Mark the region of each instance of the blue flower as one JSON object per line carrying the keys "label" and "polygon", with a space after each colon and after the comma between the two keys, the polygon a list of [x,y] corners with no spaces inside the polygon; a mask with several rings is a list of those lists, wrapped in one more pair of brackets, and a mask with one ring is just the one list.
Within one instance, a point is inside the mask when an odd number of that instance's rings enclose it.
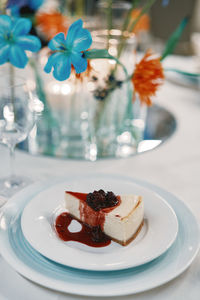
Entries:
{"label": "blue flower", "polygon": [[43,4],[44,0],[9,0],[7,4],[7,8],[10,8],[12,16],[18,16],[16,17],[20,16],[20,9],[24,7],[29,7],[30,9],[35,11],[36,10]]}
{"label": "blue flower", "polygon": [[7,6],[8,8],[14,6],[15,5],[21,8],[22,7],[28,4],[27,3],[28,0],[8,0]]}
{"label": "blue flower", "polygon": [[65,80],[70,77],[71,69],[71,65],[73,65],[77,74],[84,72],[87,68],[87,60],[82,53],[87,50],[91,46],[92,42],[92,38],[90,32],[86,29],[82,29],[83,22],[80,18],[72,24],[69,29],[67,35],[66,40],[64,34],[65,33],[60,33],[55,36],[49,43],[49,47],[54,53],[50,56],[46,65],[44,69],[46,73],[51,73],[52,67],[54,68],[53,75],[57,80],[61,81]]}
{"label": "blue flower", "polygon": [[5,64],[3,63],[9,62],[16,67],[20,68],[24,68],[28,62],[28,58],[24,50],[28,50],[33,52],[37,52],[41,48],[41,44],[40,40],[36,37],[28,34],[30,30],[32,25],[30,20],[22,18],[14,19],[6,15],[0,15],[0,65]]}
{"label": "blue flower", "polygon": [[9,8],[14,6],[18,6],[16,7],[21,8],[25,6],[29,6],[31,9],[36,10],[43,4],[44,0],[9,0],[7,6]]}
{"label": "blue flower", "polygon": [[44,0],[29,0],[29,4],[28,4],[31,9],[36,10],[43,4]]}

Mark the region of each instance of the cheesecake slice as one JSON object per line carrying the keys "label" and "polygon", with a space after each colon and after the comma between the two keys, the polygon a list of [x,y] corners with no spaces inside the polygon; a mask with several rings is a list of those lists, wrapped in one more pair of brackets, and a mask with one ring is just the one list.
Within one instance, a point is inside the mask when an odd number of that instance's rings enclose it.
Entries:
{"label": "cheesecake slice", "polygon": [[133,195],[126,195],[116,196],[111,192],[106,193],[102,190],[87,194],[85,193],[79,193],[68,191],[65,192],[65,206],[71,215],[80,221],[90,226],[94,227],[99,226],[104,233],[113,240],[118,243],[124,246],[128,245],[137,235],[141,228],[142,228],[144,216],[144,208],[143,201],[141,196]]}

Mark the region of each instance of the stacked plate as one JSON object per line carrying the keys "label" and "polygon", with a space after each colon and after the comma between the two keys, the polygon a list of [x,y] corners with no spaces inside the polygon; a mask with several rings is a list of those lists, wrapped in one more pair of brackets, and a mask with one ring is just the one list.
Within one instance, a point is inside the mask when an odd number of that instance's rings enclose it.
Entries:
{"label": "stacked plate", "polygon": [[[161,189],[146,182],[135,180],[131,178],[101,174],[92,174],[83,176],[72,176],[35,184],[24,190],[10,200],[5,207],[0,219],[0,250],[3,257],[15,270],[34,282],[49,288],[64,292],[82,295],[95,296],[113,296],[138,293],[161,285],[171,280],[179,275],[191,264],[199,249],[200,242],[198,225],[193,215],[185,205],[173,195]],[[85,192],[90,192],[96,189],[112,190],[116,194],[138,194],[143,197],[145,209],[145,220],[143,228],[135,240],[125,247],[113,242],[108,247],[94,248],[75,242],[64,242],[58,238],[54,230],[55,219],[59,213],[65,211],[63,204],[64,190],[71,190]],[[71,230],[75,232],[77,224],[74,220]]]}

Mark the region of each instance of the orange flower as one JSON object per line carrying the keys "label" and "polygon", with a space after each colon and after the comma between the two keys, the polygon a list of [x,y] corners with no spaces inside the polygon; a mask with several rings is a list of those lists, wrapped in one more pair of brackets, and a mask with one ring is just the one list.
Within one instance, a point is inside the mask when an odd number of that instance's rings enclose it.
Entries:
{"label": "orange flower", "polygon": [[54,11],[53,12],[47,13],[41,12],[36,15],[36,23],[39,28],[45,35],[47,39],[48,40],[49,40],[59,33],[62,32],[66,33],[68,29],[69,25],[68,26],[68,21],[67,17],[58,12]]}
{"label": "orange flower", "polygon": [[[144,14],[139,20],[135,26],[133,30],[134,33],[137,34],[141,31],[148,31],[150,27],[150,20],[148,15],[146,14]],[[139,15],[141,13],[141,9],[134,9],[131,15],[132,19],[132,21],[136,19]]]}
{"label": "orange flower", "polygon": [[155,95],[158,88],[163,82],[164,76],[162,65],[160,61],[160,58],[155,58],[150,50],[149,50],[138,64],[136,64],[135,70],[132,78],[132,82],[134,87],[135,92],[139,94],[139,97],[142,103],[147,103],[145,104],[150,105],[152,104],[151,97]]}

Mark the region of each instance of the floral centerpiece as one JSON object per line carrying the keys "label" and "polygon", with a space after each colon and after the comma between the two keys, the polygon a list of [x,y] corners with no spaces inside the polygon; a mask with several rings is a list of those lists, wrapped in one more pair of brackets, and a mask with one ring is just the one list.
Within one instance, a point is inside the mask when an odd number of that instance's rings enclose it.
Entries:
{"label": "floral centerpiece", "polygon": [[[82,20],[78,20],[71,25],[66,36],[62,33],[57,34],[49,43],[49,47],[52,52],[44,69],[48,74],[53,70],[53,75],[56,80],[61,81],[67,80],[70,76],[71,72],[74,77],[73,83],[76,87],[75,89],[77,94],[77,85],[81,86],[82,92],[78,92],[83,102],[85,97],[91,97],[90,105],[92,105],[93,110],[84,108],[83,112],[87,112],[87,120],[89,128],[91,132],[87,138],[83,143],[90,153],[85,152],[88,158],[93,159],[97,156],[104,156],[123,155],[123,148],[128,147],[131,154],[136,151],[137,145],[142,138],[143,128],[139,131],[134,124],[133,106],[136,99],[136,94],[138,94],[142,104],[151,105],[151,96],[155,95],[156,90],[161,83],[164,77],[160,60],[152,55],[150,50],[145,56],[135,67],[134,73],[130,74],[125,66],[120,62],[119,58],[110,54],[107,49],[90,49],[92,42],[92,37],[90,33],[87,29],[82,28],[83,24]],[[95,70],[96,66],[93,61],[100,60],[103,67],[99,71]],[[94,84],[90,96],[89,96],[86,90],[89,84]],[[69,125],[73,129],[75,121]],[[81,124],[79,124],[77,129],[81,131]],[[78,110],[77,114],[80,116],[82,112]],[[123,142],[124,131],[126,141]],[[128,53],[130,56],[134,53]],[[71,114],[75,113],[71,110]],[[94,158],[90,157],[94,154]],[[69,138],[70,133],[67,133]],[[74,148],[71,153],[74,153]]]}
{"label": "floral centerpiece", "polygon": [[[33,140],[28,143],[48,154],[73,158],[80,158],[95,160],[99,157],[125,157],[136,153],[139,142],[143,139],[145,121],[146,107],[152,104],[152,98],[163,81],[164,77],[161,60],[173,50],[187,22],[184,20],[170,38],[162,55],[156,55],[149,49],[140,61],[136,63],[136,38],[135,34],[138,30],[141,19],[147,24],[148,19],[143,18],[156,0],[150,0],[141,8],[137,11],[138,1],[134,0],[128,13],[121,30],[112,29],[112,0],[107,0],[107,30],[91,32],[83,26],[83,21],[79,18],[65,31],[66,17],[60,13],[36,14],[37,24],[45,31],[48,27],[45,20],[59,19],[63,21],[54,29],[59,32],[49,42],[48,60],[43,68],[46,73],[52,73],[55,80],[53,81],[51,75],[48,75],[48,81],[41,77],[38,71],[38,65],[32,62],[34,68],[39,97],[45,103],[44,119],[46,123],[45,127],[48,131],[43,130],[43,134],[52,138],[48,139],[40,139],[39,145],[34,144]],[[40,124],[36,133],[41,132]]]}

